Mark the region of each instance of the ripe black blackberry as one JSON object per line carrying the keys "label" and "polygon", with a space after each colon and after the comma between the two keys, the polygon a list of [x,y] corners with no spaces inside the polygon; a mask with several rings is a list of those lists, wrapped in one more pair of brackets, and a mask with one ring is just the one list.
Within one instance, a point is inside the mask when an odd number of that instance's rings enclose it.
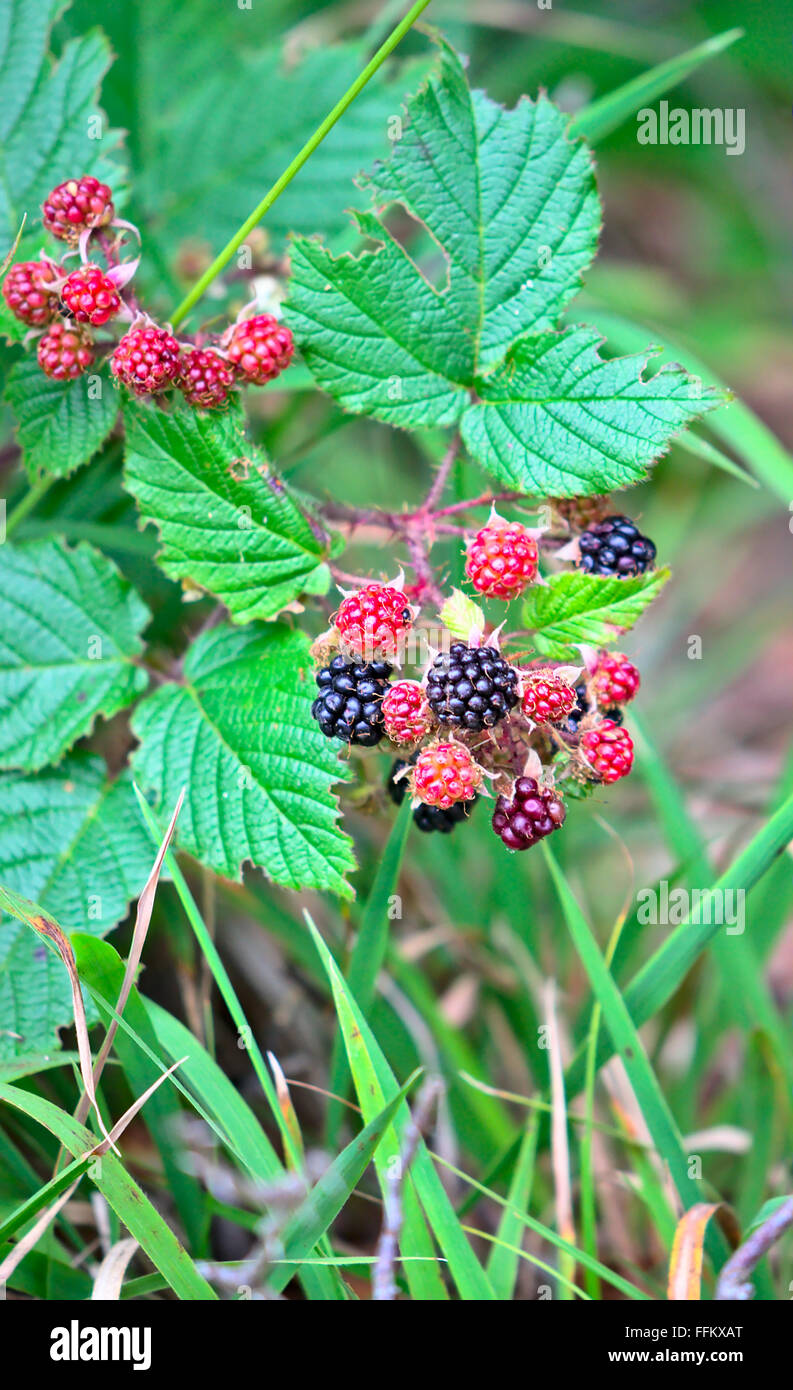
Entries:
{"label": "ripe black blackberry", "polygon": [[[577,702],[570,713],[563,727],[563,732],[569,736],[578,737],[580,724],[585,715],[595,708],[590,702],[586,683],[582,681],[575,689]],[[603,711],[603,715],[618,725],[623,723],[623,711],[617,707],[613,707],[607,710]]]}
{"label": "ripe black blackberry", "polygon": [[611,515],[598,522],[582,533],[579,539],[580,556],[579,567],[586,572],[610,577],[625,578],[645,572],[655,559],[656,548],[653,542],[639,532],[638,528],[630,518],[620,515]]}
{"label": "ripe black blackberry", "polygon": [[[467,818],[477,799],[476,794],[470,801],[457,802],[447,809],[428,805],[421,803],[413,810],[413,819],[418,829],[425,833],[436,831],[445,834],[450,833],[456,825]],[[419,749],[408,759],[396,759],[392,764],[386,785],[389,796],[396,805],[402,805],[407,789],[407,779],[395,780],[399,772],[415,763]]]}
{"label": "ripe black blackberry", "polygon": [[503,719],[518,702],[518,674],[495,648],[489,646],[471,647],[460,641],[452,643],[448,653],[440,653],[435,659],[427,677],[427,697],[429,705],[441,723],[475,732],[493,726]]}
{"label": "ripe black blackberry", "polygon": [[384,733],[381,702],[389,687],[388,679],[393,669],[389,663],[382,661],[365,664],[346,662],[342,655],[336,655],[328,666],[317,671],[315,679],[320,691],[311,708],[311,712],[325,736],[368,747],[378,744]]}

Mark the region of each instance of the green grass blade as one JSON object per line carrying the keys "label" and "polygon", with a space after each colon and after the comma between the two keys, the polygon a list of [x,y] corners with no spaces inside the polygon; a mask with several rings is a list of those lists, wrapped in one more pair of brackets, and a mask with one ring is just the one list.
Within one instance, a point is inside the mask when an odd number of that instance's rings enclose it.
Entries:
{"label": "green grass blade", "polygon": [[[123,1034],[147,1059],[155,1071],[165,1069],[158,1055],[162,1050],[168,1054],[170,1061],[185,1058],[178,1072],[171,1077],[171,1082],[214,1132],[237,1165],[245,1168],[254,1180],[273,1182],[284,1176],[286,1170],[254,1113],[215,1061],[187,1028],[160,1006],[140,995],[134,985],[129,998],[142,1008],[148,1023],[147,1035],[154,1034],[157,1044],[156,1053],[130,1023],[129,1003],[123,1016],[117,1016],[106,998],[86,978],[86,985],[99,1009],[117,1019],[119,1026],[116,1038]],[[330,1269],[301,1272],[301,1281],[309,1298],[318,1301],[340,1300],[346,1297],[344,1282]],[[117,998],[116,982],[123,973],[123,963],[109,942],[88,938],[89,947],[85,953],[102,957],[104,967],[110,974],[111,994]]]}
{"label": "green grass blade", "polygon": [[[670,999],[698,957],[722,928],[718,922],[710,923],[702,920],[708,915],[706,902],[700,902],[695,910],[673,931],[662,945],[636,974],[624,991],[624,1002],[636,1027],[640,1027]],[[793,796],[789,796],[711,888],[710,892],[749,891],[775,863],[778,857],[793,837]],[[570,1096],[577,1094],[584,1082],[585,1060],[583,1047],[577,1053],[566,1073],[566,1089]],[[598,1048],[597,1061],[599,1067],[607,1061],[613,1051],[604,1038]]]}
{"label": "green grass blade", "polygon": [[[642,1024],[667,1002],[698,957],[723,927],[721,923],[702,920],[708,915],[706,904],[701,902],[685,921],[675,928],[666,940],[634,978],[625,993],[625,1001],[637,1026]],[[724,874],[719,878],[710,891],[720,893],[742,890],[746,892],[757,882],[793,838],[793,796],[791,796],[753,838]]]}
{"label": "green grass blade", "polygon": [[[403,855],[412,818],[410,797],[406,795],[391,831],[362,914],[359,930],[346,973],[350,989],[364,1015],[368,1016],[375,997],[377,977],[385,958],[388,942],[389,906],[397,886]],[[341,1032],[337,1031],[334,1041],[328,1088],[332,1095],[327,1112],[326,1133],[328,1145],[333,1149],[336,1145],[344,1109],[341,1099],[348,1091],[350,1075]]]}
{"label": "green grass blade", "polygon": [[534,1174],[539,1118],[536,1112],[530,1112],[516,1161],[507,1197],[508,1205],[504,1209],[499,1223],[496,1242],[493,1246],[486,1267],[496,1298],[502,1301],[512,1301],[518,1273],[520,1256],[520,1240],[524,1224],[520,1215],[528,1210]]}
{"label": "green grass blade", "polygon": [[[308,1255],[341,1211],[374,1155],[377,1148],[398,1109],[420,1073],[416,1071],[401,1089],[341,1152],[318,1181],[287,1225],[282,1237],[286,1259],[295,1260]],[[292,1271],[280,1270],[268,1280],[271,1287],[280,1291],[292,1276]]]}
{"label": "green grass blade", "polygon": [[[225,967],[173,853],[170,849],[164,859],[190,925],[208,964],[219,991],[246,1046],[252,1065],[282,1136],[284,1151],[294,1168],[299,1169],[302,1162],[302,1155],[280,1105],[275,1086]],[[325,1298],[346,1299],[346,1289],[340,1277],[332,1271],[319,1271]],[[157,846],[161,843],[162,837],[151,809],[135,785],[136,796],[144,819]]]}
{"label": "green grass blade", "polygon": [[[201,1186],[180,1161],[178,1124],[179,1108],[174,1088],[162,1085],[147,1101],[142,1116],[160,1155],[167,1187],[172,1194],[190,1246],[195,1254],[205,1255],[208,1226]],[[94,936],[76,932],[70,936],[80,977],[107,1000],[118,1000],[124,977],[124,965],[114,949]],[[163,1070],[150,1061],[127,1033],[118,1029],[112,1046],[127,1078],[133,1098],[147,1090]],[[124,1018],[156,1055],[158,1047],[157,1036],[149,1021],[137,990],[132,990],[124,1010]],[[105,1027],[110,1024],[114,1012],[98,1005]]]}
{"label": "green grass blade", "polygon": [[[601,1006],[605,1023],[610,1033],[615,1050],[622,1061],[659,1156],[667,1165],[681,1201],[686,1209],[703,1199],[698,1183],[690,1176],[688,1161],[677,1126],[650,1064],[628,1007],[610,973],[598,945],[573,893],[547,845],[543,843],[543,850],[575,946],[588,975],[595,996]],[[726,1257],[726,1244],[715,1228],[709,1236],[708,1247],[712,1258],[719,1263]]]}
{"label": "green grass blade", "polygon": [[[511,1212],[521,1224],[579,1264],[598,1273],[602,1280],[632,1299],[646,1300],[649,1295],[597,1260],[568,1242],[554,1230],[514,1207],[510,1207]],[[506,1210],[509,1205],[508,1200],[483,1183],[436,1154],[436,1161],[454,1175],[470,1186],[476,1193],[480,1193]]]}
{"label": "green grass blade", "polygon": [[[282,1136],[285,1151],[297,1165],[300,1157],[292,1135],[281,1110],[273,1081],[230,979],[174,855],[169,849],[164,862],[170,874],[186,915],[200,947],[209,965],[212,975],[241,1038],[245,1039],[251,1062]],[[137,797],[143,817],[157,846],[162,842],[162,836],[155,817],[145,799],[135,787]]]}
{"label": "green grass blade", "polygon": [[590,144],[597,142],[641,108],[653,102],[703,64],[725,50],[743,36],[744,30],[733,28],[700,44],[645,72],[584,108],[571,121],[570,134],[585,137]]}
{"label": "green grass blade", "polygon": [[77,1159],[59,1171],[57,1175],[41,1187],[28,1199],[11,1213],[7,1219],[0,1223],[0,1247],[17,1232],[24,1233],[23,1228],[46,1206],[55,1200],[80,1174],[85,1172],[93,1161],[89,1156]]}
{"label": "green grass blade", "polygon": [[[789,1093],[793,1091],[793,1040],[774,1003],[763,977],[762,967],[750,940],[744,933],[726,934],[722,929],[713,937],[713,949],[724,983],[722,994],[724,1006],[741,1025],[749,1030],[757,1026],[768,1036],[779,1067],[787,1079]],[[640,720],[634,717],[639,765],[650,791],[668,843],[674,854],[692,867],[690,877],[706,885],[713,877],[703,838],[689,814],[683,797]]]}
{"label": "green grass blade", "polygon": [[[420,1200],[461,1297],[467,1300],[491,1300],[494,1295],[487,1276],[465,1236],[423,1141],[419,1141],[404,1191],[405,1223],[404,1253],[426,1255],[426,1249],[412,1250],[408,1238],[408,1217],[414,1225],[420,1210],[416,1197]],[[369,1027],[310,917],[305,915],[330,982],[364,1119],[368,1122],[398,1090],[397,1082]],[[389,1159],[399,1156],[401,1138],[410,1119],[407,1105],[403,1103],[378,1150],[379,1171],[385,1178]],[[443,1287],[436,1267],[428,1266],[437,1282],[434,1297],[438,1297],[437,1286]]]}
{"label": "green grass blade", "polygon": [[[119,1158],[109,1150],[89,1170],[91,1178],[112,1209],[181,1300],[215,1300],[217,1295],[200,1273],[173,1233],[140,1188],[128,1174]],[[96,1146],[96,1136],[64,1111],[50,1102],[13,1086],[0,1084],[0,1099],[47,1128],[74,1157],[81,1157]]]}

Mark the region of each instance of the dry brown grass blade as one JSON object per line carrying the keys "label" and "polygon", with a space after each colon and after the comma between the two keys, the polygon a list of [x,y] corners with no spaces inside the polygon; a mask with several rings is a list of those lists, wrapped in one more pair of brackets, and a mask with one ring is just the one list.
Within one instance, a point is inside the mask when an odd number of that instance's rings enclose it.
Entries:
{"label": "dry brown grass blade", "polygon": [[115,1122],[105,1140],[101,1141],[91,1152],[99,1156],[107,1152],[108,1147],[115,1147],[115,1142],[120,1138],[127,1126],[143,1106],[148,1099],[175,1070],[187,1060],[187,1054],[164,1072],[147,1088],[145,1092],[132,1103],[119,1119]]}
{"label": "dry brown grass blade", "polygon": [[686,1211],[677,1226],[670,1258],[669,1276],[667,1298],[671,1301],[698,1301],[701,1297],[701,1282],[705,1235],[711,1218],[718,1214],[725,1232],[735,1243],[737,1236],[737,1226],[730,1210],[720,1203],[697,1203]]}
{"label": "dry brown grass blade", "polygon": [[[295,1146],[295,1152],[300,1156],[301,1162],[304,1155],[304,1148],[302,1135],[298,1119],[291,1098],[287,1081],[279,1062],[273,1053],[268,1051],[267,1056],[274,1080],[280,1109]],[[287,1153],[284,1158],[288,1166],[294,1166],[291,1155]]]}
{"label": "dry brown grass blade", "polygon": [[0,266],[0,276],[4,275],[10,264],[16,252],[20,242],[26,221],[27,214],[23,213],[20,225],[13,243]]}
{"label": "dry brown grass blade", "polygon": [[551,1119],[551,1149],[558,1233],[571,1244],[575,1244],[569,1150],[567,1126],[567,1113],[564,1083],[564,1067],[559,1024],[556,1009],[556,985],[551,979],[545,986],[545,1013],[548,1032],[552,1114]]}
{"label": "dry brown grass blade", "polygon": [[100,1265],[92,1288],[91,1301],[116,1301],[120,1299],[121,1289],[128,1264],[139,1247],[138,1242],[132,1237],[117,1241],[110,1249]]}
{"label": "dry brown grass blade", "polygon": [[[185,793],[184,788],[179,797],[169,825],[159,849],[149,876],[138,900],[134,932],[121,989],[115,1008],[117,1016],[122,1014],[137,973],[151,918],[156,892],[165,855],[168,849],[183,802]],[[110,1022],[104,1039],[93,1068],[93,1085],[97,1085],[113,1043],[118,1024],[114,1017]],[[80,1098],[75,1116],[80,1122],[84,1121],[89,1109],[90,1100],[87,1091]]]}
{"label": "dry brown grass blade", "polygon": [[81,1175],[60,1195],[54,1203],[43,1211],[33,1226],[15,1245],[0,1265],[0,1289],[6,1284],[17,1267],[25,1257],[37,1244],[59,1212],[74,1194],[83,1176]]}
{"label": "dry brown grass blade", "polygon": [[[76,1190],[82,1178],[82,1173],[55,1202],[43,1212],[29,1232],[19,1240],[0,1266],[0,1288],[8,1280],[20,1262],[36,1245],[60,1211]],[[154,1092],[187,1058],[183,1057],[176,1062],[155,1081],[124,1113],[101,1142],[88,1152],[101,1158],[112,1147],[115,1151],[115,1141],[120,1138],[127,1126]]]}
{"label": "dry brown grass blade", "polygon": [[93,1105],[101,1133],[109,1139],[96,1099],[90,1044],[84,1007],[75,958],[69,939],[57,923],[39,911],[28,915],[27,920],[36,932],[54,945],[65,965],[69,976],[72,993],[73,1012],[81,1074],[83,1082],[85,1101],[83,1120]]}

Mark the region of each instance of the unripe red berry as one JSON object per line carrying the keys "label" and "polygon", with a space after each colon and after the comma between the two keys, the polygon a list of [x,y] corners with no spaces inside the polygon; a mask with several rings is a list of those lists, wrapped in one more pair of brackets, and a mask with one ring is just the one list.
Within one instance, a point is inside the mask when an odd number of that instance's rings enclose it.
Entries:
{"label": "unripe red berry", "polygon": [[371,583],[345,598],[335,615],[335,625],[345,647],[357,657],[367,660],[396,655],[400,639],[412,627],[413,613],[403,590],[377,583]]}
{"label": "unripe red berry", "polygon": [[89,323],[96,326],[102,325],[117,314],[121,308],[121,300],[114,281],[96,264],[89,263],[79,267],[69,275],[61,289],[61,302],[65,313],[79,323]]}
{"label": "unripe red berry", "polygon": [[71,179],[57,186],[47,197],[42,208],[44,227],[59,239],[75,244],[83,231],[107,225],[114,215],[111,189],[91,175],[85,175],[78,179]]}
{"label": "unripe red berry", "polygon": [[619,726],[611,719],[603,719],[599,724],[581,735],[580,746],[587,760],[603,783],[612,783],[628,775],[632,768],[634,753],[633,740],[626,729]]}
{"label": "unripe red berry", "polygon": [[481,594],[507,601],[519,595],[537,577],[539,552],[537,543],[524,525],[494,518],[468,543],[465,572],[475,589]]}
{"label": "unripe red berry", "polygon": [[230,390],[234,384],[234,372],[226,359],[211,349],[194,348],[183,354],[182,363],[176,383],[187,401],[198,408],[207,409],[222,406],[226,401]]}
{"label": "unripe red berry", "polygon": [[640,673],[634,664],[622,653],[609,653],[604,651],[600,653],[592,678],[593,687],[598,704],[604,707],[626,704],[634,698],[640,686]]}
{"label": "unripe red berry", "polygon": [[164,329],[152,324],[131,328],[120,340],[111,358],[110,369],[117,380],[130,388],[139,396],[152,395],[170,386],[179,372],[181,357],[180,348],[176,339]]}
{"label": "unripe red berry", "polygon": [[399,681],[392,685],[382,703],[382,711],[386,735],[396,744],[413,744],[419,742],[429,731],[433,723],[432,714],[424,690],[417,681]]}
{"label": "unripe red berry", "polygon": [[540,787],[535,778],[521,777],[516,781],[512,797],[499,796],[492,820],[492,827],[508,848],[517,851],[528,849],[562,825],[566,815],[566,809],[562,800],[553,789]]}
{"label": "unripe red berry", "polygon": [[81,375],[93,364],[95,356],[93,343],[89,334],[83,329],[58,320],[50,326],[38,341],[37,357],[40,368],[51,379],[61,381],[73,380]]}
{"label": "unripe red berry", "polygon": [[532,671],[524,675],[524,692],[522,700],[522,713],[537,723],[560,723],[569,715],[576,703],[576,690],[552,671]]}
{"label": "unripe red berry", "polygon": [[260,314],[235,324],[223,339],[229,361],[233,364],[239,376],[252,384],[263,385],[277,377],[291,362],[294,350],[293,338],[289,328],[270,315]]}
{"label": "unripe red berry", "polygon": [[482,780],[482,772],[465,746],[456,742],[438,742],[427,747],[420,752],[413,769],[412,784],[414,795],[424,804],[447,809],[457,802],[472,800]]}
{"label": "unripe red berry", "polygon": [[40,327],[52,321],[58,311],[58,296],[52,287],[58,278],[58,269],[52,261],[43,258],[35,261],[20,262],[11,266],[3,282],[2,292],[7,305],[16,318],[31,326]]}

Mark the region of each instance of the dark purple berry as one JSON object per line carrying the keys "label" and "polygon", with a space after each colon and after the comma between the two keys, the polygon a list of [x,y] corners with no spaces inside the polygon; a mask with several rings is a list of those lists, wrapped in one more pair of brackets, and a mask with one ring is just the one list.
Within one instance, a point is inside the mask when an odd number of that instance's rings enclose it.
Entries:
{"label": "dark purple berry", "polygon": [[521,851],[529,848],[561,826],[565,821],[566,807],[554,788],[540,787],[534,778],[522,777],[516,780],[512,799],[499,795],[492,820],[493,828],[509,850]]}
{"label": "dark purple berry", "polygon": [[634,576],[646,571],[655,560],[656,548],[653,542],[639,532],[638,528],[629,517],[613,514],[594,524],[579,537],[580,558],[578,564],[583,571],[597,575],[620,578]]}

